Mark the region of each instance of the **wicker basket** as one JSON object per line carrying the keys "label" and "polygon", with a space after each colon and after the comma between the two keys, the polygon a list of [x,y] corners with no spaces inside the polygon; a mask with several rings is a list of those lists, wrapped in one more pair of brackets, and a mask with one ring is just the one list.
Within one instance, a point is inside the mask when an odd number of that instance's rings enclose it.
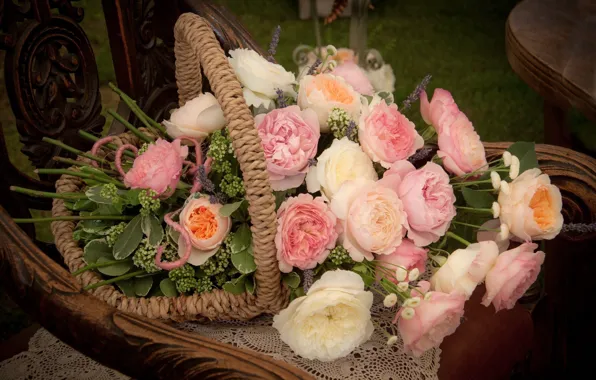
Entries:
{"label": "wicker basket", "polygon": [[[221,290],[190,296],[138,298],[126,296],[113,286],[106,285],[90,291],[95,296],[121,310],[153,318],[177,320],[236,319],[246,320],[263,313],[276,313],[288,303],[288,291],[281,284],[274,242],[276,226],[275,201],[270,187],[264,156],[251,112],[245,102],[240,85],[209,25],[200,17],[194,14],[187,13],[180,16],[175,26],[175,36],[176,74],[180,106],[199,95],[202,85],[201,68],[209,80],[211,87],[223,110],[234,149],[242,171],[252,224],[254,258],[257,266],[256,273],[257,288],[254,296],[247,293],[234,295]],[[71,272],[84,267],[83,250],[73,238],[75,223],[67,221],[52,222],[56,245]],[[57,192],[68,192],[79,191],[85,184],[78,178],[64,174],[56,183]],[[99,282],[102,278],[91,270],[77,277],[83,286]],[[52,215],[57,216],[72,215],[62,200],[56,199],[53,204]],[[128,143],[139,146],[141,142],[132,134],[125,133],[117,137],[113,142],[117,145]]]}

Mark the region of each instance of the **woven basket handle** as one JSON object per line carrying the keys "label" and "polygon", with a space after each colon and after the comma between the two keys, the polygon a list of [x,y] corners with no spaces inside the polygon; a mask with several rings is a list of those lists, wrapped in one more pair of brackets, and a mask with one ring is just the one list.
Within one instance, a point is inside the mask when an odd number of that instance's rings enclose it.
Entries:
{"label": "woven basket handle", "polygon": [[249,205],[248,211],[251,217],[254,256],[257,267],[256,271],[258,303],[264,306],[270,306],[274,312],[275,306],[283,304],[285,296],[282,290],[274,240],[276,229],[275,199],[272,193],[266,168],[266,162],[252,114],[243,97],[241,86],[209,24],[200,16],[190,13],[185,13],[180,16],[175,26],[175,40],[176,74],[180,106],[200,94],[202,83],[201,72],[202,68],[223,111],[234,150],[242,171],[245,190]]}

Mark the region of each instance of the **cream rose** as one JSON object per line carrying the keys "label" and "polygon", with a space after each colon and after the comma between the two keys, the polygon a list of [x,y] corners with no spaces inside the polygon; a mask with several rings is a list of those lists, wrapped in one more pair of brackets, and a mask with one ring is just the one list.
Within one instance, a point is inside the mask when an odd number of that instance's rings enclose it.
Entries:
{"label": "cream rose", "polygon": [[253,50],[239,48],[229,52],[230,56],[228,60],[243,88],[243,94],[248,104],[256,107],[263,105],[267,108],[271,107],[272,101],[277,95],[276,91],[279,89],[292,96],[296,96],[293,86],[296,81],[294,74],[285,70],[281,65],[270,62]]}
{"label": "cream rose", "polygon": [[214,95],[210,93],[204,93],[187,102],[181,107],[173,111],[169,121],[164,120],[163,123],[169,136],[176,138],[182,136],[186,136],[194,138],[200,138],[208,136],[208,134],[217,130],[221,130],[225,125],[225,120],[222,109]]}
{"label": "cream rose", "polygon": [[327,272],[309,289],[306,296],[300,297],[291,302],[289,306],[274,317],[273,327],[279,331],[282,340],[297,354],[306,359],[315,359],[327,362],[346,356],[355,348],[369,339],[374,329],[371,319],[370,309],[373,301],[373,293],[364,290],[364,283],[361,277],[354,272],[341,270]]}
{"label": "cream rose", "polygon": [[509,184],[510,194],[501,191],[498,198],[498,202],[500,206],[500,216],[501,222],[507,225],[511,234],[524,241],[552,239],[559,233],[563,225],[562,206],[562,199],[559,189],[550,183],[549,175],[541,174],[540,169],[534,168],[524,172]]}
{"label": "cream rose", "polygon": [[334,140],[329,148],[322,152],[317,161],[317,165],[310,168],[306,178],[307,190],[312,193],[319,191],[330,200],[344,182],[358,178],[363,179],[376,180],[378,177],[371,160],[362,150],[359,144],[351,141],[346,137],[339,140]]}
{"label": "cream rose", "polygon": [[327,123],[330,111],[334,108],[340,108],[346,111],[355,122],[359,120],[362,104],[361,96],[343,78],[329,74],[319,74],[314,76],[310,75],[306,75],[300,82],[300,86],[297,101],[298,106],[302,109],[310,108],[314,110],[318,116],[321,129],[321,132],[330,132]]}

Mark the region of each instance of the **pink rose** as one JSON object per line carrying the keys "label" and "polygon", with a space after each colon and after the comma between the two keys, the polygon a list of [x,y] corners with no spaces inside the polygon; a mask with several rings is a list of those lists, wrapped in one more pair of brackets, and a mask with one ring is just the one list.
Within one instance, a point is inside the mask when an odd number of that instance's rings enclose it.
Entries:
{"label": "pink rose", "polygon": [[[204,264],[207,260],[217,252],[223,240],[229,233],[232,226],[232,222],[230,217],[224,217],[219,214],[222,204],[211,204],[208,197],[203,196],[199,198],[189,200],[180,213],[180,225],[188,232],[192,246],[191,255],[187,263],[197,266]],[[182,257],[186,249],[186,244],[182,234],[178,241],[179,255]]]}
{"label": "pink rose", "polygon": [[396,318],[398,318],[398,328],[404,342],[404,348],[407,353],[410,353],[417,357],[421,356],[425,351],[440,345],[445,337],[454,333],[460,323],[460,319],[464,313],[464,308],[465,296],[460,294],[450,294],[434,292],[428,292],[417,307],[413,308],[414,314],[411,318],[407,319],[402,315],[403,310],[411,308],[401,308],[397,313]]}
{"label": "pink rose", "polygon": [[485,150],[479,136],[474,129],[473,125],[463,113],[460,111],[452,122],[445,122],[441,124],[440,132],[438,134],[438,144],[439,148],[437,155],[443,159],[443,164],[448,171],[456,175],[463,175],[488,166],[485,156]]}
{"label": "pink rose", "polygon": [[373,253],[381,255],[387,255],[393,252],[401,244],[407,222],[403,204],[394,190],[384,186],[382,182],[377,182],[370,180],[358,179],[344,182],[331,201],[331,210],[341,220],[343,231],[340,237],[341,244],[349,253],[351,258],[356,261],[373,260]]}
{"label": "pink rose", "polygon": [[388,168],[394,163],[400,160],[405,160],[411,156],[424,145],[424,140],[417,132],[414,124],[402,114],[398,110],[395,104],[388,105],[383,99],[375,95],[367,112],[363,112],[359,125],[359,138],[362,148],[374,162],[379,162],[383,167]]}
{"label": "pink rose", "polygon": [[170,143],[163,139],[159,139],[153,144],[149,144],[148,149],[134,160],[133,167],[128,171],[124,177],[124,184],[130,188],[151,189],[160,194],[164,193],[168,188],[175,189],[180,177],[184,160],[188,154],[188,147],[181,145],[179,140]]}
{"label": "pink rose", "polygon": [[256,115],[255,122],[267,162],[267,168],[273,190],[282,191],[300,186],[304,180],[309,167],[309,160],[316,155],[318,142],[320,135],[320,129],[317,114],[310,109],[301,110],[296,105],[274,110],[266,114]]}
{"label": "pink rose", "polygon": [[373,96],[374,90],[368,78],[365,73],[357,64],[352,61],[345,61],[335,68],[330,74],[341,77],[359,93],[365,95]]}
{"label": "pink rose", "polygon": [[280,271],[290,273],[294,267],[304,270],[313,268],[324,261],[327,257],[330,251],[335,245],[340,227],[336,217],[321,197],[314,198],[309,194],[299,194],[298,196],[289,198],[284,201],[277,212],[278,224],[275,240]]}
{"label": "pink rose", "polygon": [[437,88],[434,92],[431,102],[429,103],[427,95],[425,91],[422,91],[420,97],[420,109],[423,119],[428,125],[432,125],[439,134],[442,125],[450,124],[451,122],[459,112],[459,109],[452,96],[451,93],[443,89]]}
{"label": "pink rose", "polygon": [[436,241],[445,234],[456,212],[454,204],[456,199],[452,187],[449,183],[449,175],[438,165],[429,161],[424,167],[416,170],[412,164],[406,161],[397,161],[390,169],[386,171],[381,181],[387,184],[392,188],[397,190],[399,197],[403,203],[407,218],[408,237],[413,240],[416,245],[422,247]]}
{"label": "pink rose", "polygon": [[[398,266],[404,268],[408,272],[415,268],[417,268],[421,274],[425,272],[425,266],[427,258],[427,254],[428,250],[423,248],[417,247],[410,239],[403,239],[400,245],[389,255],[378,255],[376,259],[382,267],[389,269],[394,274]],[[377,270],[377,279],[384,277],[395,283],[399,282],[394,276],[388,277],[386,270]],[[389,265],[385,265],[386,262]]]}
{"label": "pink rose", "polygon": [[534,243],[524,243],[517,247],[502,253],[498,257],[494,266],[488,273],[485,281],[487,290],[482,302],[483,306],[489,306],[491,301],[497,311],[504,309],[512,309],[517,301],[537,279],[541,266],[545,259],[545,255],[543,251],[533,252],[539,246]]}

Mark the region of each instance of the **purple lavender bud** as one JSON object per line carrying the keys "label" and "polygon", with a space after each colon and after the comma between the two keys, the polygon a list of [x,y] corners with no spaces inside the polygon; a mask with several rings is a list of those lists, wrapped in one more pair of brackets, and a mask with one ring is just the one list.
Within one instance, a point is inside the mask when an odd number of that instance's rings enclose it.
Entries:
{"label": "purple lavender bud", "polygon": [[584,234],[596,232],[596,223],[584,224],[586,223],[568,223],[563,225],[561,232],[576,232],[574,233]]}
{"label": "purple lavender bud", "polygon": [[283,90],[282,90],[278,88],[276,89],[277,99],[277,104],[278,108],[284,108],[288,106],[285,98]]}
{"label": "purple lavender bud", "polygon": [[432,77],[430,74],[426,75],[420,83],[414,90],[404,101],[401,108],[402,110],[406,110],[410,107],[412,103],[417,101],[419,98],[421,93],[426,87],[430,81]]}
{"label": "purple lavender bud", "polygon": [[276,54],[276,50],[279,43],[281,30],[281,26],[278,25],[274,30],[271,41],[269,47],[268,54],[269,52],[268,61],[269,61],[273,63],[275,62],[274,55]]}
{"label": "purple lavender bud", "polygon": [[314,278],[314,274],[313,270],[308,270],[308,269],[303,271],[303,289],[305,293],[307,292],[310,287],[313,283]]}
{"label": "purple lavender bud", "polygon": [[213,183],[208,177],[204,165],[199,165],[198,169],[198,173],[197,176],[198,180],[202,186],[203,190],[210,193],[214,191],[215,187]]}
{"label": "purple lavender bud", "polygon": [[213,195],[209,195],[209,200],[211,204],[215,204],[219,203],[219,201],[217,197],[218,196]]}
{"label": "purple lavender bud", "polygon": [[313,64],[309,69],[307,73],[307,75],[313,75],[318,67],[322,62],[321,59],[317,58],[315,62]]}
{"label": "purple lavender bud", "polygon": [[346,136],[347,136],[349,140],[354,141],[354,139],[352,135],[356,127],[356,123],[352,120],[351,119],[346,129]]}
{"label": "purple lavender bud", "polygon": [[308,159],[308,164],[309,168],[311,166],[315,166],[317,164],[317,160],[313,158],[309,158],[311,159]]}

